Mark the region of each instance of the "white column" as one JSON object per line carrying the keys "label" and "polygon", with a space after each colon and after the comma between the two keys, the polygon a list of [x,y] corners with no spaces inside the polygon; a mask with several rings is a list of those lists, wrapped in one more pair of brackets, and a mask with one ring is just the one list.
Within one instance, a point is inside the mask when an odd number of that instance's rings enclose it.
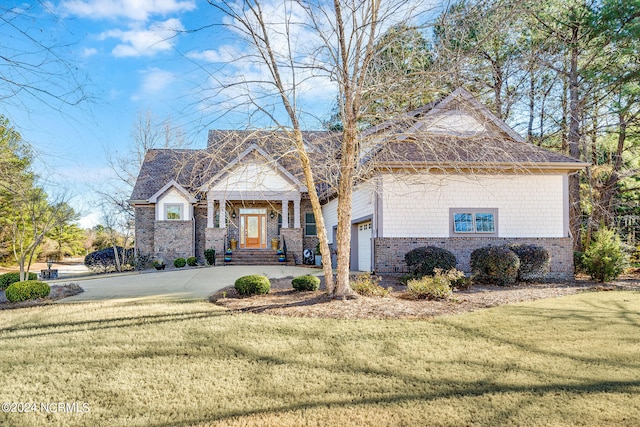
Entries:
{"label": "white column", "polygon": [[282,227],[280,228],[289,228],[288,207],[288,200],[282,200],[282,214],[281,212],[282,218]]}
{"label": "white column", "polygon": [[209,198],[207,198],[207,228],[213,228],[214,226],[214,219],[215,215],[214,204],[214,200]]}
{"label": "white column", "polygon": [[301,224],[300,223],[300,201],[299,199],[295,199],[293,200],[294,208],[294,228],[300,228]]}
{"label": "white column", "polygon": [[226,228],[226,200],[224,199],[220,199],[219,204],[219,228]]}

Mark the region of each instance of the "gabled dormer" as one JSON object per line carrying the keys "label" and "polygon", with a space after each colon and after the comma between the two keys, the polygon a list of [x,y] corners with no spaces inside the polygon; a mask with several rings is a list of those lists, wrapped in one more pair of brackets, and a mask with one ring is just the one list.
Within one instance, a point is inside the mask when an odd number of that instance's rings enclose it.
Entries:
{"label": "gabled dormer", "polygon": [[182,186],[172,179],[148,199],[149,203],[155,204],[155,219],[158,221],[185,221],[193,219],[193,206],[198,200],[192,195]]}

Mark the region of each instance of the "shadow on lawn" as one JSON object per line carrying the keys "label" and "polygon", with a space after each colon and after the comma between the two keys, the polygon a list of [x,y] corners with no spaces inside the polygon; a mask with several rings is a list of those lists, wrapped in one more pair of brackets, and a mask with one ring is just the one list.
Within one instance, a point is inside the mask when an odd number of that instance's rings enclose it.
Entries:
{"label": "shadow on lawn", "polygon": [[[160,324],[171,322],[218,317],[228,315],[228,313],[221,311],[195,311],[186,313],[174,313],[151,315],[147,315],[125,316],[113,318],[92,320],[85,320],[74,322],[55,322],[38,325],[35,329],[33,325],[23,325],[0,328],[0,340],[17,339],[29,338],[50,335],[54,335],[84,331],[106,330],[110,329],[141,325]],[[6,336],[6,334],[13,332],[19,332],[23,330],[33,332],[25,334],[18,334]]]}

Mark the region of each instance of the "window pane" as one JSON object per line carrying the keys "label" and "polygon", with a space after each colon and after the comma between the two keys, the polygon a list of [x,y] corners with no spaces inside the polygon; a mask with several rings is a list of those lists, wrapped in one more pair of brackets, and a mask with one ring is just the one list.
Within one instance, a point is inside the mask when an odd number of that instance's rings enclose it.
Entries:
{"label": "window pane", "polygon": [[316,226],[315,217],[313,213],[305,213],[305,235],[308,236],[313,236],[317,235],[317,231]]}
{"label": "window pane", "polygon": [[494,215],[491,213],[476,213],[475,216],[476,228],[476,232],[481,233],[495,233]]}
{"label": "window pane", "polygon": [[454,231],[457,233],[473,232],[473,218],[471,213],[454,213]]}
{"label": "window pane", "polygon": [[181,206],[167,206],[166,209],[167,215],[167,219],[172,220],[177,220],[181,219],[181,215],[180,214],[181,210]]}

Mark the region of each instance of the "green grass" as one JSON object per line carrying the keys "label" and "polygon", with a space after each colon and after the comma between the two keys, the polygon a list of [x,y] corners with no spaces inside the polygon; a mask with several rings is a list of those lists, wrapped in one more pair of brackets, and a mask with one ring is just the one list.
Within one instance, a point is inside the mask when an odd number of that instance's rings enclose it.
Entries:
{"label": "green grass", "polygon": [[286,318],[231,314],[209,303],[123,303],[113,302],[57,305],[0,312],[0,402],[87,402],[89,413],[0,413],[0,425],[109,425],[146,426],[229,425],[377,425],[517,425],[526,426],[549,425],[639,425],[640,419],[640,292],[592,293],[497,308],[429,321],[348,321]]}

